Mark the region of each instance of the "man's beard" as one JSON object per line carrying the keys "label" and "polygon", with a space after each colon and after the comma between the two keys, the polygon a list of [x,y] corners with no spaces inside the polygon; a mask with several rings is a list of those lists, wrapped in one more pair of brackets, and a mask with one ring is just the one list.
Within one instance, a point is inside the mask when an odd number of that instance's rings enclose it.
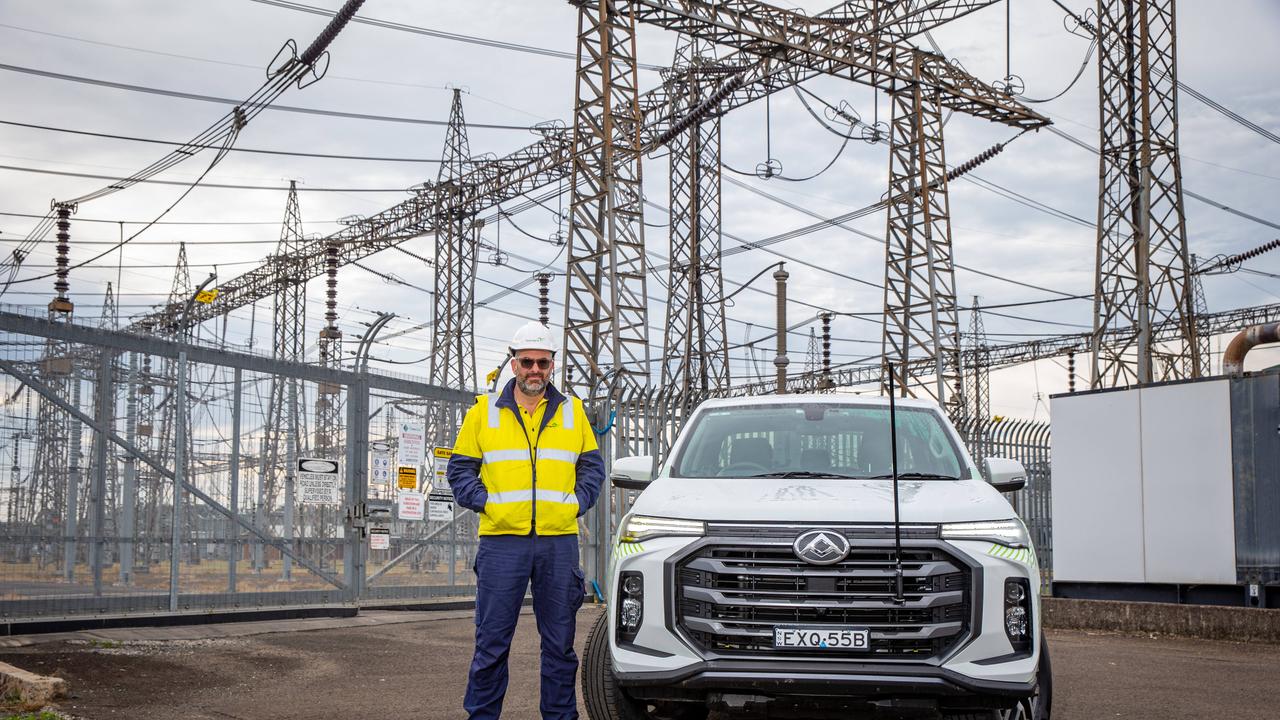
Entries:
{"label": "man's beard", "polygon": [[539,395],[545,390],[547,383],[546,379],[527,381],[518,377],[516,381],[519,389],[526,395]]}

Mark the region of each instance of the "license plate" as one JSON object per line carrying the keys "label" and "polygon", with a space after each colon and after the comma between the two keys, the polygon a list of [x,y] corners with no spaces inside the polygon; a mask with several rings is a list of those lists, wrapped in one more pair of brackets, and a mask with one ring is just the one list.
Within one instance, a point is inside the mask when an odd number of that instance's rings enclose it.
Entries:
{"label": "license plate", "polygon": [[869,630],[856,628],[809,627],[799,626],[780,626],[774,628],[774,643],[776,648],[865,650],[869,650]]}

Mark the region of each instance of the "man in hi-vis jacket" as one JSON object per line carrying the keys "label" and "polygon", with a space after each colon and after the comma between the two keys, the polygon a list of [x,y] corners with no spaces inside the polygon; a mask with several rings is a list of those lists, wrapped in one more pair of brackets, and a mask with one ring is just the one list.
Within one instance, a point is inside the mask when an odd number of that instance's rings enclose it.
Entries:
{"label": "man in hi-vis jacket", "polygon": [[575,688],[578,659],[574,650],[575,616],[584,598],[584,575],[579,565],[578,518],[594,506],[606,474],[593,429],[578,398],[565,396],[550,384],[556,348],[548,327],[532,321],[518,329],[511,343],[511,368],[515,376],[500,392],[482,396],[465,415],[446,473],[457,503],[480,514],[479,545],[474,568],[477,576],[476,639],[464,705],[470,720],[496,720],[500,715],[507,686],[509,649],[526,590],[532,581],[533,608],[541,640],[541,715],[544,720],[578,719]]}

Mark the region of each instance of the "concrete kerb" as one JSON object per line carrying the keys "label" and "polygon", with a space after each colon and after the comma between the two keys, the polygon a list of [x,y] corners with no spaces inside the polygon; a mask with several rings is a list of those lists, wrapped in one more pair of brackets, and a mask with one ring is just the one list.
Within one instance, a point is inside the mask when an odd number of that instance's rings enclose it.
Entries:
{"label": "concrete kerb", "polygon": [[1162,635],[1242,642],[1280,644],[1280,610],[1233,607],[1052,598],[1047,597],[1042,600],[1045,627],[1060,629],[1095,630]]}
{"label": "concrete kerb", "polygon": [[62,678],[38,675],[0,661],[0,693],[6,703],[14,703],[25,709],[37,709],[66,697],[68,693],[68,683]]}

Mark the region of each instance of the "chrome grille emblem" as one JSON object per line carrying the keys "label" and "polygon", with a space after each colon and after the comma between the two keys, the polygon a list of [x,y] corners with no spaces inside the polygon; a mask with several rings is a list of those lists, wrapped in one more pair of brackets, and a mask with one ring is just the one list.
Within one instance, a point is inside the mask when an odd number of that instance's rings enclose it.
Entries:
{"label": "chrome grille emblem", "polygon": [[842,535],[833,531],[819,530],[811,530],[800,535],[792,545],[796,556],[810,564],[821,565],[831,565],[839,562],[847,556],[850,550],[850,542]]}

